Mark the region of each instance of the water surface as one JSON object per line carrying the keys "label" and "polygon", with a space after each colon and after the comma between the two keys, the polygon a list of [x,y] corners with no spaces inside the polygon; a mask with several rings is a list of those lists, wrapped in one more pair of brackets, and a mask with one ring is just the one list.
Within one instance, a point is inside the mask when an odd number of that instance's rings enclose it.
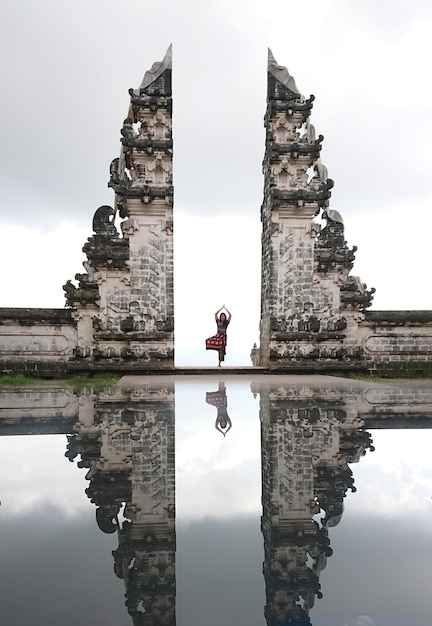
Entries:
{"label": "water surface", "polygon": [[431,557],[432,495],[432,386],[426,382],[380,384],[343,381],[326,377],[222,376],[132,378],[102,393],[90,388],[77,392],[58,384],[50,387],[0,390],[0,515],[2,624],[100,624],[117,626],[136,624],[272,626],[287,624],[328,626],[430,626],[429,587]]}

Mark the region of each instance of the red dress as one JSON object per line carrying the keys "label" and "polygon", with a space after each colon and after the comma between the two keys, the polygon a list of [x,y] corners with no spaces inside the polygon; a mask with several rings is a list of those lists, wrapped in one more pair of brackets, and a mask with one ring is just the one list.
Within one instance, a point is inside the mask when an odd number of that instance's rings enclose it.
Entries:
{"label": "red dress", "polygon": [[226,331],[229,324],[229,319],[222,320],[218,319],[216,320],[217,326],[217,331],[216,335],[206,339],[206,350],[217,350],[219,353],[219,360],[223,362],[226,353],[227,337],[227,333]]}

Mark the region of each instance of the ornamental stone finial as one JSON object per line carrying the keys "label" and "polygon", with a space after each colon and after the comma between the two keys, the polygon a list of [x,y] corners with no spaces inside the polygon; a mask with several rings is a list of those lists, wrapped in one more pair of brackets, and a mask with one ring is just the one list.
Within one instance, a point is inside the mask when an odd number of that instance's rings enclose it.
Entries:
{"label": "ornamental stone finial", "polygon": [[136,90],[137,95],[139,95],[140,90],[144,90],[158,78],[159,78],[166,69],[172,69],[172,44],[170,44],[164,57],[162,61],[153,63],[153,64],[150,70],[146,71],[140,86],[138,90]]}
{"label": "ornamental stone finial", "polygon": [[299,95],[303,100],[304,97],[299,90],[296,85],[295,80],[290,74],[287,68],[283,66],[278,65],[270,48],[268,48],[268,72],[274,76],[277,80],[294,93]]}
{"label": "ornamental stone finial", "polygon": [[322,216],[326,220],[342,224],[343,225],[344,224],[343,219],[339,211],[332,209],[325,209]]}

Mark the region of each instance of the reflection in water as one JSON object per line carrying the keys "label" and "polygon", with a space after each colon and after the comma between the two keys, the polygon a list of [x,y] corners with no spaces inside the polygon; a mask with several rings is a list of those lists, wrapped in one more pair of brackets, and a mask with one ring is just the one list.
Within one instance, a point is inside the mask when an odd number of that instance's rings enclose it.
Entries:
{"label": "reflection in water", "polygon": [[374,620],[367,616],[362,615],[358,615],[351,619],[343,626],[376,626]]}
{"label": "reflection in water", "polygon": [[[407,427],[411,418],[418,425],[432,414],[432,391],[374,386],[368,387],[325,385],[284,385],[274,376],[264,383],[254,382],[247,392],[259,396],[261,432],[262,506],[261,528],[264,541],[264,576],[266,592],[265,619],[268,626],[312,624],[309,614],[316,597],[322,597],[320,575],[332,553],[327,529],[339,523],[347,490],[356,491],[350,464],[358,462],[365,453],[373,448],[370,435],[363,427]],[[4,390],[0,393],[0,434],[68,432],[67,456],[71,462],[79,456],[78,466],[87,468],[87,495],[95,505],[97,524],[104,533],[118,533],[118,546],[113,552],[115,574],[124,581],[127,610],[135,626],[175,626],[175,467],[174,380],[162,383],[152,382],[129,388],[118,386],[106,392],[87,392],[76,395],[67,389],[26,391]],[[217,391],[206,392],[206,402],[217,408],[216,429],[225,436],[232,426],[229,415],[225,381],[219,381]],[[359,626],[374,624],[370,617],[360,615],[343,624]]]}
{"label": "reflection in water", "polygon": [[[126,605],[134,625],[145,626],[150,625],[171,626],[175,625],[175,462],[174,439],[174,384],[161,388],[146,387],[127,393],[110,395],[107,400],[95,403],[93,416],[86,415],[86,419],[78,422],[76,434],[68,437],[67,457],[72,460],[80,453],[81,459],[78,465],[89,469],[86,477],[91,481],[86,493],[96,507],[96,517],[99,528],[105,533],[118,532],[119,546],[113,553],[115,574],[124,581],[126,589]],[[124,519],[119,521],[122,510]]]}
{"label": "reflection in water", "polygon": [[349,410],[340,393],[321,397],[319,392],[308,387],[294,388],[271,387],[267,386],[253,388],[260,393],[260,411],[262,442],[262,530],[264,538],[265,560],[263,568],[266,586],[266,600],[265,615],[268,626],[288,624],[310,625],[309,610],[314,604],[315,596],[322,597],[319,575],[332,553],[327,529],[339,523],[343,510],[343,500],[348,489],[355,491],[352,472],[347,463],[357,462],[368,448],[372,448],[370,435],[361,428],[361,422],[356,413]]}
{"label": "reflection in water", "polygon": [[232,427],[232,422],[228,414],[228,405],[225,381],[219,381],[218,390],[216,391],[206,393],[206,403],[216,407],[217,411],[217,415],[215,423],[215,428],[225,436]]}

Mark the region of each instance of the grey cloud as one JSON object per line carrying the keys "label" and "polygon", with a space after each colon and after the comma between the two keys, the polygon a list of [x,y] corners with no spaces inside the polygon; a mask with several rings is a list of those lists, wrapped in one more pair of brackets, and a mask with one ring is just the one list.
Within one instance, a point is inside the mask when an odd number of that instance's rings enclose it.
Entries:
{"label": "grey cloud", "polygon": [[88,515],[71,518],[64,517],[58,508],[48,507],[34,509],[24,517],[16,516],[9,518],[3,509],[0,524],[1,548],[1,578],[0,599],[2,623],[8,626],[59,624],[70,626],[77,624],[103,624],[107,626],[131,626],[131,620],[124,606],[124,584],[113,573],[111,550],[115,547],[112,536],[103,535],[97,527],[93,509],[89,506]]}
{"label": "grey cloud", "polygon": [[[19,626],[28,623],[38,626],[57,622],[70,626],[77,623],[113,626],[132,626],[124,606],[123,583],[114,576],[111,550],[115,548],[116,536],[104,535],[97,527],[93,508],[90,504],[87,512],[75,517],[66,517],[57,507],[39,507],[22,516],[9,517],[2,506],[0,520],[2,584],[0,590],[2,618],[7,626]],[[404,516],[401,512],[392,519],[377,516],[351,515],[348,506],[341,523],[329,531],[333,552],[320,576],[323,598],[316,601],[310,616],[313,626],[350,626],[358,615],[369,616],[379,626],[428,626],[430,622],[429,598],[427,593],[431,562],[430,529],[421,520]],[[234,623],[240,626],[264,626],[264,580],[262,575],[263,539],[260,530],[260,518],[258,514],[216,520],[210,517],[196,521],[178,520],[176,566],[177,590],[177,619],[179,626],[205,622],[209,626]]]}
{"label": "grey cloud", "polygon": [[[132,0],[124,3],[80,0],[68,5],[51,0],[41,3],[18,0],[2,7],[3,98],[0,104],[0,181],[2,188],[1,221],[21,221],[35,228],[48,228],[66,217],[90,228],[93,213],[100,204],[113,204],[113,194],[107,187],[110,161],[120,153],[119,130],[128,110],[128,88],[138,86],[145,70],[162,57],[171,40],[174,47],[174,178],[176,207],[196,215],[253,215],[258,221],[263,185],[261,166],[264,150],[263,116],[265,111],[266,51],[270,29],[261,16],[289,24],[290,11],[276,12],[277,3],[266,9],[264,3],[188,2],[160,2],[153,6]],[[277,55],[278,62],[288,65],[294,75],[307,74],[307,83],[300,88],[317,96],[312,122],[317,118],[317,131],[325,135],[322,158],[335,182],[332,205],[345,214],[359,212],[369,213],[429,197],[426,121],[429,117],[429,105],[411,107],[406,76],[399,85],[387,85],[383,75],[383,87],[405,103],[395,111],[377,103],[366,82],[359,84],[358,92],[335,97],[330,82],[343,84],[349,71],[350,56],[361,55],[361,51],[343,48],[339,51],[348,66],[323,67],[316,54],[325,60],[328,49],[335,44],[334,33],[364,32],[366,46],[368,37],[393,41],[402,35],[413,21],[431,13],[425,1],[408,8],[403,2],[377,4],[370,1],[345,8],[335,2],[329,10],[328,27],[321,35],[319,52],[307,52],[295,44],[300,34],[314,37],[314,12],[308,16],[309,26],[297,24],[292,38],[288,38]],[[425,63],[424,59],[413,59],[413,63]]]}
{"label": "grey cloud", "polygon": [[385,41],[389,41],[396,40],[402,36],[404,31],[415,21],[423,16],[432,14],[431,6],[428,0],[417,0],[414,3],[408,4],[403,0],[385,0],[378,3],[373,0],[364,0],[363,2],[354,4],[337,4],[337,11],[333,18],[339,21],[354,25],[355,27],[375,34]]}
{"label": "grey cloud", "polygon": [[334,552],[321,576],[323,598],[316,603],[311,615],[313,626],[343,626],[345,622],[360,614],[371,616],[378,626],[427,626],[430,620],[430,608],[425,586],[430,577],[431,552],[428,529],[419,520],[406,517],[401,511],[395,513],[393,518],[361,515],[348,515],[348,506],[341,523],[330,531],[331,546]]}
{"label": "grey cloud", "polygon": [[[430,190],[425,183],[428,179],[430,167],[429,161],[423,158],[412,158],[414,150],[420,155],[426,150],[427,136],[412,138],[412,119],[425,119],[428,115],[426,107],[414,107],[410,110],[387,113],[381,109],[375,111],[365,99],[356,103],[356,109],[343,109],[338,106],[331,116],[328,127],[341,129],[335,134],[326,134],[323,144],[322,158],[329,169],[329,176],[335,180],[331,203],[346,215],[359,213],[365,215],[388,211],[397,206],[404,205],[408,207],[414,203],[427,199],[430,195]],[[345,159],[340,158],[342,153],[347,154]]]}
{"label": "grey cloud", "polygon": [[177,530],[177,577],[178,583],[177,606],[178,624],[199,624],[204,622],[209,626],[219,626],[223,624],[236,624],[236,626],[264,626],[265,622],[263,616],[265,599],[262,573],[263,545],[258,516],[216,521],[210,518],[186,524],[179,524]]}

